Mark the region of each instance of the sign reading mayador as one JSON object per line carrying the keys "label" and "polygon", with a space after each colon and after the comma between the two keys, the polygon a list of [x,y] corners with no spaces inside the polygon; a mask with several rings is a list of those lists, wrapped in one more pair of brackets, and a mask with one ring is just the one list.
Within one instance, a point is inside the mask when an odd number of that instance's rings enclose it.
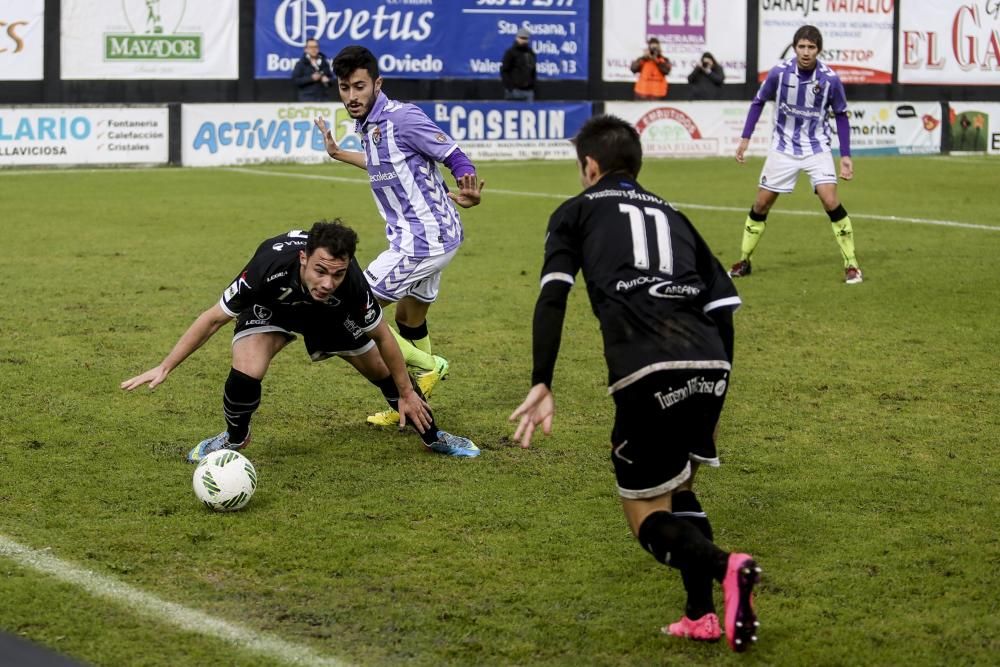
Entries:
{"label": "sign reading mayador", "polygon": [[166,108],[117,107],[97,108],[28,108],[8,107],[0,109],[0,167],[34,165],[139,164],[166,164],[168,160],[168,112]]}
{"label": "sign reading mayador", "polygon": [[518,30],[526,27],[532,35],[531,44],[536,53],[539,78],[587,79],[587,69],[589,4],[587,0],[256,0],[255,37],[255,78],[288,78],[308,38],[318,39],[322,51],[331,58],[347,44],[361,44],[376,54],[381,73],[388,78],[498,78],[502,57]]}
{"label": "sign reading mayador", "polygon": [[43,24],[45,2],[41,0],[0,0],[0,81],[23,80],[43,80],[44,33]]}
{"label": "sign reading mayador", "polygon": [[354,122],[340,104],[315,103],[263,104],[182,104],[182,163],[187,166],[235,165],[269,161],[300,162],[320,162],[328,159],[323,140],[313,122],[316,117],[323,117],[332,128],[339,145],[348,150],[361,150],[360,138],[353,132]]}
{"label": "sign reading mayador", "polygon": [[213,0],[209,3],[180,0],[63,0],[61,11],[61,70],[63,79],[238,79],[238,0]]}
{"label": "sign reading mayador", "polygon": [[432,120],[454,139],[472,160],[513,159],[571,159],[575,157],[575,150],[570,141],[592,114],[592,105],[588,103],[535,103],[505,102],[467,103],[435,102],[417,104]]}

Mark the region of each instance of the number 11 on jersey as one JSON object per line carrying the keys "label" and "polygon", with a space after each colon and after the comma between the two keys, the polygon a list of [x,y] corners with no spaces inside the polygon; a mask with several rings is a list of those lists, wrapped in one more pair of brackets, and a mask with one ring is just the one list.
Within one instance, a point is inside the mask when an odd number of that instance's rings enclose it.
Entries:
{"label": "number 11 on jersey", "polygon": [[646,207],[642,210],[637,206],[631,204],[621,203],[619,207],[619,211],[629,216],[635,268],[640,269],[648,269],[650,265],[648,244],[644,211],[653,221],[659,259],[659,272],[672,276],[673,268],[673,259],[669,227],[666,214],[658,208]]}

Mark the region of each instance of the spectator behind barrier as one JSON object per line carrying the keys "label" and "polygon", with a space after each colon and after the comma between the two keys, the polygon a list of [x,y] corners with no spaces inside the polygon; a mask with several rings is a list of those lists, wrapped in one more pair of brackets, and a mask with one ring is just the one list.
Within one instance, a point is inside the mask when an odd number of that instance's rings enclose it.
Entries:
{"label": "spectator behind barrier", "polygon": [[631,64],[631,71],[639,75],[634,88],[634,96],[636,100],[655,100],[667,97],[668,85],[666,77],[670,73],[672,66],[670,60],[661,54],[659,39],[652,37],[647,41],[647,48],[642,55]]}
{"label": "spectator behind barrier", "polygon": [[329,63],[325,55],[320,52],[318,40],[308,39],[305,45],[304,54],[296,64],[292,74],[292,78],[297,88],[298,101],[315,102],[329,101],[328,89],[331,85],[332,73]]}
{"label": "spectator behind barrier", "polygon": [[700,63],[696,65],[688,77],[688,83],[692,85],[691,99],[696,100],[703,100],[720,99],[722,95],[722,88],[725,76],[722,67],[710,52],[705,52],[701,57]]}

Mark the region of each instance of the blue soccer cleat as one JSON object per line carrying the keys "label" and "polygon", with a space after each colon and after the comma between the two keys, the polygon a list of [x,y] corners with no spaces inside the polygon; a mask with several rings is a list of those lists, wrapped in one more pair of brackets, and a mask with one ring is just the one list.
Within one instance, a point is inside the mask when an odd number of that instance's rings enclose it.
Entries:
{"label": "blue soccer cleat", "polygon": [[190,463],[199,463],[204,457],[213,452],[223,449],[227,449],[237,451],[244,448],[249,444],[251,437],[249,431],[247,437],[240,443],[231,443],[229,439],[229,435],[227,431],[223,431],[222,433],[204,440],[190,450],[185,459]]}
{"label": "blue soccer cleat", "polygon": [[450,456],[461,457],[476,457],[480,455],[480,449],[470,440],[460,436],[456,436],[441,430],[437,432],[437,441],[426,446],[434,452]]}

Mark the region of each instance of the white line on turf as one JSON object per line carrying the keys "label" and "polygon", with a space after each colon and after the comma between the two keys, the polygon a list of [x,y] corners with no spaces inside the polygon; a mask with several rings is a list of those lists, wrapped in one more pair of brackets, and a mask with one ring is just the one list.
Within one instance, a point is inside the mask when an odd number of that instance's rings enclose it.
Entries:
{"label": "white line on turf", "polygon": [[[956,221],[899,216],[859,213],[851,212],[851,217],[857,219],[867,219],[894,222],[994,231],[1000,232],[1000,226],[986,225]],[[369,181],[365,179],[297,173],[235,167],[223,169],[227,171],[256,175],[297,178],[368,185]],[[488,193],[505,195],[565,200],[575,195],[569,194],[545,193],[488,188]],[[735,207],[676,202],[671,204],[680,209],[689,209],[745,213],[749,207]],[[817,211],[793,210],[781,210],[780,213],[824,218],[827,214]]]}
{"label": "white line on turf", "polygon": [[294,644],[243,626],[218,619],[205,613],[164,600],[109,577],[79,567],[50,555],[47,551],[24,546],[0,533],[0,557],[6,557],[23,566],[83,589],[95,596],[111,600],[157,621],[172,625],[181,630],[228,642],[248,652],[289,664],[321,667],[346,667],[348,663],[335,658],[323,656],[304,646]]}

